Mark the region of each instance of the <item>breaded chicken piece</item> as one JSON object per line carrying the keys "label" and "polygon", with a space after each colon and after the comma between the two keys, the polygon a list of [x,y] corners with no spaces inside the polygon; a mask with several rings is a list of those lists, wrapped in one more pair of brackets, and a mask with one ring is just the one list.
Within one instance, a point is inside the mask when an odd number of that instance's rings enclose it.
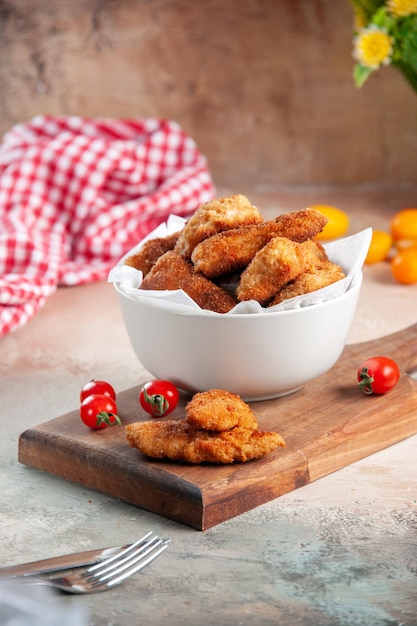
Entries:
{"label": "breaded chicken piece", "polygon": [[325,263],[329,261],[325,248],[323,246],[320,241],[313,240],[313,241],[302,243],[305,245],[310,245],[312,250],[317,257],[319,261],[321,261]]}
{"label": "breaded chicken piece", "polygon": [[287,299],[305,294],[310,293],[334,283],[346,276],[341,267],[329,261],[325,261],[320,267],[315,268],[312,273],[303,273],[294,280],[283,287],[274,297],[268,306],[272,306],[280,303]]}
{"label": "breaded chicken piece", "polygon": [[135,268],[142,271],[144,277],[147,274],[158,259],[161,256],[166,252],[172,250],[176,245],[179,235],[179,231],[166,237],[157,238],[151,239],[144,243],[140,250],[136,253],[126,258],[124,264]]}
{"label": "breaded chicken piece", "polygon": [[236,304],[235,298],[223,289],[210,281],[201,275],[196,273],[190,263],[186,261],[178,254],[173,249],[162,255],[153,266],[142,282],[140,288],[148,290],[172,290],[181,289],[186,293],[203,309],[207,309],[219,313],[225,313],[232,309]]}
{"label": "breaded chicken piece", "polygon": [[273,237],[285,237],[296,242],[302,242],[315,237],[324,227],[328,219],[315,209],[306,208],[300,211],[283,214],[272,220],[255,225],[240,227],[214,235],[198,244],[194,249],[191,256],[195,269],[211,279],[222,275],[236,273],[247,267],[257,252],[267,244]]}
{"label": "breaded chicken piece", "polygon": [[148,456],[155,458],[167,458],[172,460],[197,464],[205,462],[226,464],[236,462],[244,462],[264,456],[279,446],[285,446],[285,442],[279,434],[274,432],[260,432],[257,427],[257,421],[250,408],[238,395],[224,390],[214,389],[196,394],[186,406],[186,418],[178,421],[174,420],[140,422],[126,426],[126,434],[129,444]]}
{"label": "breaded chicken piece", "polygon": [[136,448],[145,455],[155,458],[167,458],[173,460],[186,461],[192,463],[197,462],[192,448],[193,442],[196,436],[197,430],[184,420],[165,420],[163,421],[150,421],[133,423],[126,426],[126,435],[130,446]]}
{"label": "breaded chicken piece", "polygon": [[304,272],[309,272],[324,262],[322,259],[324,248],[311,239],[300,244],[285,237],[274,237],[262,249],[258,251],[251,262],[241,275],[236,291],[237,296],[240,301],[255,300],[262,304],[266,303],[270,300],[288,283]]}
{"label": "breaded chicken piece", "polygon": [[264,432],[236,427],[232,430],[220,432],[217,437],[209,437],[200,439],[196,447],[196,451],[199,457],[206,462],[219,463],[226,464],[234,462],[246,462],[250,460],[261,458],[275,449],[280,446],[285,447],[284,441],[278,433],[272,432]]}
{"label": "breaded chicken piece", "polygon": [[278,433],[247,429],[238,427],[225,431],[220,432],[197,429],[185,420],[166,420],[164,421],[151,421],[134,423],[126,426],[127,439],[131,447],[135,447],[144,454],[153,458],[167,458],[171,460],[196,464],[205,462],[227,464],[235,462],[244,462],[264,456],[285,443]]}
{"label": "breaded chicken piece", "polygon": [[178,241],[175,247],[175,251],[185,259],[189,261],[192,252],[196,245],[205,239],[217,233],[247,224],[256,224],[262,222],[263,218],[256,207],[251,204],[247,197],[241,194],[237,194],[208,202],[199,207],[188,220],[180,234]]}
{"label": "breaded chicken piece", "polygon": [[187,422],[197,428],[202,429],[216,431],[225,431],[237,426],[254,430],[257,428],[257,420],[249,405],[242,400],[238,395],[228,391],[216,389],[213,389],[205,392],[196,393],[186,406]]}

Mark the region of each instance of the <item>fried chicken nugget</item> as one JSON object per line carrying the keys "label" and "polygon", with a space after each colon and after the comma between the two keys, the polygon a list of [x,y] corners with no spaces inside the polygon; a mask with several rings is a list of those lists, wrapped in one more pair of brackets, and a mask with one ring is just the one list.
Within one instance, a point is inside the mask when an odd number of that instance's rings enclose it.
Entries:
{"label": "fried chicken nugget", "polygon": [[247,462],[247,461],[260,458],[271,452],[279,446],[285,446],[284,440],[278,433],[272,432],[264,432],[236,427],[236,428],[219,433],[217,437],[211,437],[201,438],[196,445],[196,452],[200,458],[207,462],[226,464],[236,462]]}
{"label": "fried chicken nugget", "polygon": [[164,421],[152,421],[134,423],[126,426],[126,435],[130,446],[136,448],[145,455],[154,458],[167,458],[171,460],[196,464],[207,462],[212,463],[229,464],[235,462],[244,462],[264,456],[280,446],[285,446],[283,439],[278,433],[247,429],[238,427],[225,431],[220,432],[197,429],[185,420],[168,420]]}
{"label": "fried chicken nugget", "polygon": [[248,266],[241,275],[236,291],[239,301],[255,300],[262,304],[268,303],[286,284],[295,279],[304,272],[310,272],[314,268],[323,263],[323,257],[324,249],[314,241],[310,240],[300,243],[295,242],[285,237],[274,237],[262,249],[258,251]]}
{"label": "fried chicken nugget", "polygon": [[236,305],[236,299],[222,288],[216,285],[200,274],[197,274],[190,263],[186,261],[178,254],[173,249],[162,255],[153,266],[142,282],[140,288],[148,290],[172,290],[181,289],[191,297],[201,308],[210,310],[219,313],[226,313]]}
{"label": "fried chicken nugget", "polygon": [[213,389],[205,392],[196,393],[186,406],[187,422],[197,428],[214,431],[226,431],[237,426],[252,429],[257,429],[257,420],[249,405],[242,400],[238,395],[228,391],[216,389]]}
{"label": "fried chicken nugget", "polygon": [[254,224],[262,222],[263,218],[256,207],[251,204],[247,197],[241,194],[237,194],[219,199],[215,199],[200,206],[188,220],[180,234],[178,241],[175,247],[175,251],[188,261],[192,252],[196,245],[205,239],[217,233],[240,226],[247,224]]}
{"label": "fried chicken nugget", "polygon": [[161,256],[166,252],[172,250],[176,245],[179,235],[179,231],[177,232],[165,237],[151,239],[144,243],[140,250],[136,253],[126,258],[124,264],[135,268],[142,271],[144,277],[147,274],[158,259]]}
{"label": "fried chicken nugget", "polygon": [[174,420],[165,420],[163,421],[150,421],[133,423],[126,426],[126,434],[129,445],[136,448],[144,454],[153,458],[167,458],[172,460],[185,461],[192,463],[199,462],[196,458],[193,449],[193,443],[196,436],[197,429],[185,422],[185,420],[178,421]]}
{"label": "fried chicken nugget", "polygon": [[238,395],[224,390],[214,389],[197,393],[186,406],[186,418],[178,421],[174,420],[140,422],[126,426],[126,434],[129,444],[148,456],[155,458],[165,458],[197,464],[205,462],[227,464],[235,462],[244,462],[264,456],[279,446],[285,446],[285,442],[279,434],[274,432],[260,432],[257,427],[257,421],[250,408]]}
{"label": "fried chicken nugget", "polygon": [[318,267],[311,273],[304,273],[299,276],[293,281],[284,286],[274,297],[268,306],[272,306],[278,304],[287,299],[315,291],[341,280],[345,275],[341,267],[327,260],[323,265]]}
{"label": "fried chicken nugget", "polygon": [[299,243],[315,237],[324,227],[328,219],[315,209],[307,208],[300,211],[283,214],[272,220],[258,224],[240,227],[216,234],[204,240],[195,247],[191,255],[195,270],[210,278],[215,278],[223,275],[236,273],[246,268],[257,252],[267,244],[273,237],[285,237]]}

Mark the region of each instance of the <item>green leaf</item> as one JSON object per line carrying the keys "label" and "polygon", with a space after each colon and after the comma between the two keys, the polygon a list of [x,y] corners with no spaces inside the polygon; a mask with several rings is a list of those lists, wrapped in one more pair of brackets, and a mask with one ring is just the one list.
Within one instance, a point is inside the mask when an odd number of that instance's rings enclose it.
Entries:
{"label": "green leaf", "polygon": [[370,75],[374,70],[361,64],[356,64],[354,68],[353,75],[355,83],[358,88],[361,88],[366,81]]}
{"label": "green leaf", "polygon": [[371,21],[373,15],[379,8],[385,4],[385,0],[351,0],[351,3],[357,13],[366,24]]}
{"label": "green leaf", "polygon": [[397,61],[391,65],[398,69],[406,80],[406,81],[417,95],[417,74],[415,70],[411,67],[402,61]]}
{"label": "green leaf", "polygon": [[389,32],[394,28],[396,24],[396,20],[388,14],[385,7],[380,7],[382,8],[378,9],[371,19],[371,23],[381,28],[385,29]]}
{"label": "green leaf", "polygon": [[402,37],[401,41],[399,43],[399,48],[401,53],[401,57],[404,63],[408,65],[417,73],[417,19],[407,21],[407,28],[403,27],[401,31]]}

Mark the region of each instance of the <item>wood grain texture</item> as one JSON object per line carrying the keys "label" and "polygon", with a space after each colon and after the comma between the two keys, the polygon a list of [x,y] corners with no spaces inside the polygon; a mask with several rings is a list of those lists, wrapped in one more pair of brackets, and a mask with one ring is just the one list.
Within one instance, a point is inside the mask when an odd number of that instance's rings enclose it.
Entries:
{"label": "wood grain texture", "polygon": [[[277,430],[285,439],[286,445],[260,460],[227,466],[196,466],[148,459],[127,444],[123,427],[97,431],[88,430],[79,420],[78,409],[27,430],[19,437],[19,462],[110,495],[199,530],[205,530],[300,487],[410,436],[417,432],[417,382],[406,373],[417,368],[417,324],[402,331],[378,340],[347,346],[337,364],[328,372],[292,395],[252,404],[262,430]],[[396,389],[383,396],[366,396],[358,391],[356,384],[356,372],[361,360],[378,354],[395,358],[403,371]],[[138,388],[132,388],[118,395],[119,413],[125,424],[147,419],[137,400]],[[188,398],[184,396],[172,416],[181,419]]]}

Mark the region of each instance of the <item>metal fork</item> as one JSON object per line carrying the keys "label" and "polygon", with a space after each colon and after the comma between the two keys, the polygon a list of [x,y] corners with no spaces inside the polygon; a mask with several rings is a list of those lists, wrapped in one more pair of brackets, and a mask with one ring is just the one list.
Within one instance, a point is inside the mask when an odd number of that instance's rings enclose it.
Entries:
{"label": "metal fork", "polygon": [[33,577],[24,580],[29,584],[37,584],[49,586],[68,593],[79,594],[86,594],[104,591],[117,585],[146,566],[162,553],[168,547],[169,539],[162,539],[157,536],[152,537],[153,533],[149,532],[139,540],[118,554],[90,567],[83,571],[74,573],[59,577],[45,578],[37,578]]}

